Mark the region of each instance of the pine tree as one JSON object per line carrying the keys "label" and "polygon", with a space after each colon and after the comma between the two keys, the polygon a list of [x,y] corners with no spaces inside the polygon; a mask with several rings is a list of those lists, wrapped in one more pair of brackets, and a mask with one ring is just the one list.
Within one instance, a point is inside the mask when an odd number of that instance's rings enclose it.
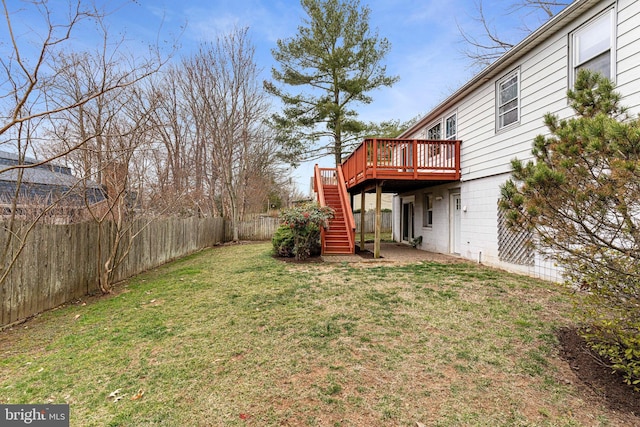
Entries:
{"label": "pine tree", "polygon": [[526,163],[516,159],[512,163],[512,178],[501,188],[502,196],[499,205],[506,213],[510,226],[514,229],[533,232],[535,243],[542,252],[554,257],[563,269],[567,282],[583,291],[576,294],[580,301],[576,306],[578,317],[583,325],[583,335],[599,353],[609,359],[613,368],[622,372],[629,384],[640,385],[640,119],[627,116],[611,81],[587,70],[580,70],[573,90],[568,91],[568,97],[577,116],[565,121],[549,113],[543,119],[552,136],[536,136],[532,151],[534,160]]}
{"label": "pine tree", "polygon": [[[283,113],[274,115],[273,120],[280,141],[286,149],[288,160],[294,163],[319,157],[329,152],[334,154],[336,165],[340,164],[345,146],[361,135],[367,128],[366,124],[358,119],[357,111],[353,109],[355,104],[367,104],[373,101],[369,94],[374,89],[391,85],[397,81],[397,77],[388,77],[382,61],[390,49],[390,43],[369,28],[369,8],[360,6],[359,0],[302,0],[302,7],[308,16],[295,37],[277,42],[277,49],[271,51],[281,69],[272,68],[273,82],[265,82],[265,89],[279,98],[284,105]],[[292,94],[278,84],[298,91]],[[321,147],[314,146],[326,140],[330,141]]]}

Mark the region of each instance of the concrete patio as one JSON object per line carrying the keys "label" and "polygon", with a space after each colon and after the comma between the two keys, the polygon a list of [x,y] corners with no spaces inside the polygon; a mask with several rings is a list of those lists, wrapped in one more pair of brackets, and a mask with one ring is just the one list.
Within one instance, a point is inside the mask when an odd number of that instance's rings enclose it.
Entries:
{"label": "concrete patio", "polygon": [[380,249],[381,258],[377,259],[373,258],[373,243],[366,244],[364,250],[350,255],[325,255],[321,257],[324,262],[336,263],[349,262],[347,263],[368,262],[384,263],[387,262],[421,262],[419,261],[449,263],[458,262],[470,262],[455,255],[429,252],[414,248],[407,244],[392,242],[382,242]]}

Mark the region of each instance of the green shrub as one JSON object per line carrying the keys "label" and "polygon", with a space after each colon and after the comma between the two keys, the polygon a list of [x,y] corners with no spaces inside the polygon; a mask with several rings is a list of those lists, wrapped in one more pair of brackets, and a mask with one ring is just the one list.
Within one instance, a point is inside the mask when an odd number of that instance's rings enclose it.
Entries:
{"label": "green shrub", "polygon": [[637,303],[631,303],[627,300],[616,301],[609,295],[603,298],[599,291],[589,293],[581,303],[577,305],[577,310],[581,319],[590,321],[589,326],[582,331],[582,336],[589,342],[590,346],[608,361],[613,369],[622,375],[626,383],[633,386],[636,391],[640,391],[640,320]]}
{"label": "green shrub", "polygon": [[276,231],[272,239],[272,244],[276,255],[282,257],[294,257],[294,239],[293,230],[289,226],[281,225]]}
{"label": "green shrub", "polygon": [[[283,232],[280,232],[279,239],[282,243],[276,251],[281,256],[290,256],[283,253],[291,253],[299,260],[305,259],[312,255],[319,254],[321,249],[320,237],[322,228],[328,228],[328,222],[334,215],[333,209],[329,207],[321,207],[315,203],[311,203],[285,210],[280,214],[283,224],[282,228],[287,228],[291,231],[293,244],[291,249],[291,241],[283,238],[287,235]],[[276,247],[276,241],[272,240],[275,249]]]}

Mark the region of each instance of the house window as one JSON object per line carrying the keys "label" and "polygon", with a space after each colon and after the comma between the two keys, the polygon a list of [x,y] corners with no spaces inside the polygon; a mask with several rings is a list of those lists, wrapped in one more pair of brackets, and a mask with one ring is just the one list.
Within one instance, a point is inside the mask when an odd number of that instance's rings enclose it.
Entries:
{"label": "house window", "polygon": [[497,102],[497,129],[499,130],[519,121],[519,72],[517,71],[510,74],[498,82],[496,88],[497,92],[496,96]]}
{"label": "house window", "polygon": [[575,80],[578,70],[585,68],[596,72],[600,72],[604,77],[611,79],[614,74],[614,63],[613,58],[615,34],[614,17],[613,10],[609,10],[588,23],[573,33],[571,38],[573,69],[572,78]]}
{"label": "house window", "polygon": [[441,125],[439,122],[438,124],[428,129],[427,134],[427,139],[432,140],[440,140],[441,138]]}
{"label": "house window", "polygon": [[433,194],[425,194],[424,198],[423,215],[423,227],[432,227],[433,223]]}
{"label": "house window", "polygon": [[445,139],[449,140],[456,139],[457,131],[457,126],[456,115],[455,113],[447,118],[446,117],[445,124]]}

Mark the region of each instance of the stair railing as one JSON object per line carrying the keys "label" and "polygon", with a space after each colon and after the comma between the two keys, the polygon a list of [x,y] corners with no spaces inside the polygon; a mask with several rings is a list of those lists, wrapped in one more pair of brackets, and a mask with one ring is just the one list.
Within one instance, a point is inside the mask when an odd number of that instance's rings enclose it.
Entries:
{"label": "stair railing", "polygon": [[[316,164],[314,168],[314,190],[316,191],[319,205],[323,207],[327,206],[324,193],[324,184],[322,176],[320,172],[320,167]],[[320,231],[321,235],[321,253],[324,254],[326,247],[326,237],[325,239],[326,230],[323,226]]]}
{"label": "stair railing", "polygon": [[337,185],[342,207],[346,222],[348,234],[349,244],[353,254],[355,251],[355,222],[346,187],[346,183],[343,172],[342,167],[338,165],[337,170],[337,179],[338,181]]}

